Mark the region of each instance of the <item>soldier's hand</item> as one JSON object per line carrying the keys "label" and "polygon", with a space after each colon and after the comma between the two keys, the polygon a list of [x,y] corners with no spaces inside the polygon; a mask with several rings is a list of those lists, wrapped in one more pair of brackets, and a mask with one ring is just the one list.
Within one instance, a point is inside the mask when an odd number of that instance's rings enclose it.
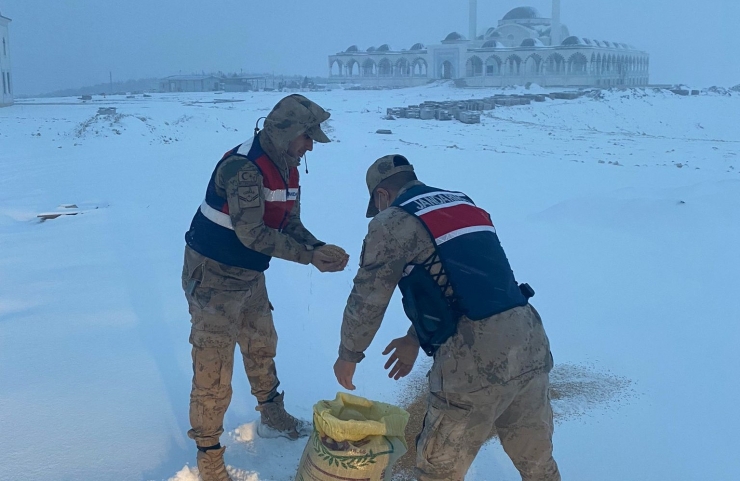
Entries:
{"label": "soldier's hand", "polygon": [[341,386],[348,390],[355,390],[355,387],[352,382],[356,367],[356,363],[350,362],[338,358],[334,365],[334,372],[338,382]]}
{"label": "soldier's hand", "polygon": [[335,245],[328,244],[315,248],[311,263],[321,272],[338,272],[344,270],[349,260],[349,256],[344,249]]}
{"label": "soldier's hand", "polygon": [[385,369],[391,369],[387,376],[397,381],[403,377],[408,375],[414,367],[414,364],[419,353],[419,343],[413,337],[406,335],[397,339],[393,339],[383,353],[384,356],[390,354],[391,356],[385,364]]}

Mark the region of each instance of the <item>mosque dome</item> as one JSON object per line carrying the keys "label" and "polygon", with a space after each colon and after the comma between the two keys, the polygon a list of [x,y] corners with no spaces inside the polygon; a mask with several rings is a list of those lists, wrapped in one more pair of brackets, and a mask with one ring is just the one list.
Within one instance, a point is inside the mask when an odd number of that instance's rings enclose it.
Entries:
{"label": "mosque dome", "polygon": [[484,42],[481,48],[496,48],[502,46],[500,43],[495,40],[491,39]]}
{"label": "mosque dome", "polygon": [[534,19],[541,18],[539,12],[535,8],[531,7],[517,7],[508,12],[503,18],[503,20],[517,20]]}
{"label": "mosque dome", "polygon": [[371,46],[372,47],[370,47],[365,51],[369,53],[377,51],[376,50],[376,48]]}
{"label": "mosque dome", "polygon": [[563,40],[562,43],[563,46],[566,46],[581,45],[585,43],[578,37],[576,36],[570,36]]}
{"label": "mosque dome", "polygon": [[378,53],[379,52],[387,52],[391,50],[389,44],[384,44],[377,48]]}
{"label": "mosque dome", "polygon": [[357,52],[359,51],[357,45],[353,45],[349,47],[348,47],[345,52],[349,53],[353,52]]}
{"label": "mosque dome", "polygon": [[524,47],[543,47],[544,45],[539,39],[529,38],[522,40],[521,46]]}
{"label": "mosque dome", "polygon": [[417,43],[413,45],[410,50],[412,51],[423,50],[426,48],[422,43]]}
{"label": "mosque dome", "polygon": [[464,36],[457,32],[453,32],[449,34],[448,34],[446,38],[443,40],[446,42],[455,41],[466,40]]}

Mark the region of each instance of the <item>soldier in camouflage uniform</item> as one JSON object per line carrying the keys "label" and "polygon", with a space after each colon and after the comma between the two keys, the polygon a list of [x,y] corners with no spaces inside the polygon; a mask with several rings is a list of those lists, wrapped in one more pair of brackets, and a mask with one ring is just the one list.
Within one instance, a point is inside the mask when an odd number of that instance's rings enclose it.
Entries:
{"label": "soldier in camouflage uniform", "polygon": [[[428,279],[434,279],[433,289],[445,300],[456,299],[456,288],[468,274],[482,275],[475,283],[485,284],[489,277],[503,286],[481,292],[480,303],[499,302],[494,315],[479,314],[475,320],[465,315],[456,316],[452,335],[426,345],[435,357],[429,376],[428,406],[422,431],[417,438],[416,475],[420,481],[441,480],[462,480],[480,448],[495,427],[504,448],[525,481],[560,481],[560,476],[552,454],[553,419],[548,390],[552,356],[540,316],[528,302],[528,298],[516,283],[487,213],[473,204],[464,194],[444,191],[426,186],[417,180],[412,166],[400,154],[380,158],[367,170],[367,185],[371,196],[367,216],[372,218],[364,242],[361,264],[344,312],[339,353],[334,369],[338,382],[347,389],[355,389],[352,381],[355,370],[379,328],[394,290],[400,283],[407,315],[414,318],[416,309],[424,310],[424,298],[414,306],[404,290],[406,279],[426,266]],[[418,354],[421,340],[413,323],[406,336],[392,341],[383,353],[391,355],[385,367],[396,380],[410,373]],[[467,242],[466,237],[474,243],[444,250],[453,240]],[[415,203],[422,209],[414,215],[407,209]],[[490,245],[491,249],[482,254],[470,251]],[[492,256],[498,264],[492,269],[485,267]],[[474,287],[467,287],[468,300],[475,297]],[[468,303],[469,313],[476,308]],[[456,304],[444,304],[446,310]]]}
{"label": "soldier in camouflage uniform", "polygon": [[310,423],[295,418],[285,411],[283,393],[279,393],[275,364],[277,338],[265,284],[264,273],[273,257],[304,264],[312,264],[323,272],[342,271],[349,258],[340,247],[323,244],[303,226],[300,217],[300,194],[297,168],[303,155],[313,148],[313,142],[330,142],[320,126],[331,114],[301,95],[291,95],[280,101],[266,118],[264,129],[256,132],[255,137],[226,153],[215,168],[206,192],[206,198],[198,210],[187,233],[182,283],[190,310],[193,377],[190,406],[191,429],[187,434],[195,440],[198,448],[198,466],[203,481],[229,481],[219,439],[223,431],[223,419],[232,395],[231,380],[234,360],[235,344],[239,345],[252,393],[257,398],[261,419],[257,432],[264,437],[284,436],[292,440],[310,434]]}

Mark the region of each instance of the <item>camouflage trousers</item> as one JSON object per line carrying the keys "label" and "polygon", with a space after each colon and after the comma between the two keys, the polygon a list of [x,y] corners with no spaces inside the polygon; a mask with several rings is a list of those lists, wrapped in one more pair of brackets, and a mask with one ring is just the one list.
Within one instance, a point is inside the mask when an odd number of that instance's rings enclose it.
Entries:
{"label": "camouflage trousers", "polygon": [[[190,342],[192,346],[193,376],[190,400],[190,421],[192,429],[188,433],[198,446],[206,447],[218,444],[220,436],[223,432],[223,419],[231,400],[232,393],[231,382],[236,344],[239,345],[252,394],[262,403],[276,396],[279,383],[274,362],[277,344],[277,335],[274,326],[263,273],[224,265],[205,257],[186,247],[182,281],[188,302],[191,319]],[[192,279],[199,281],[196,288],[189,293]]]}
{"label": "camouflage trousers", "polygon": [[543,372],[525,380],[512,380],[502,385],[494,385],[472,393],[458,393],[430,392],[427,411],[422,431],[417,439],[417,449],[416,476],[419,481],[462,481],[479,450],[495,429],[506,452],[521,475],[523,481],[561,481],[557,465],[552,456],[553,417],[549,396],[549,375]]}

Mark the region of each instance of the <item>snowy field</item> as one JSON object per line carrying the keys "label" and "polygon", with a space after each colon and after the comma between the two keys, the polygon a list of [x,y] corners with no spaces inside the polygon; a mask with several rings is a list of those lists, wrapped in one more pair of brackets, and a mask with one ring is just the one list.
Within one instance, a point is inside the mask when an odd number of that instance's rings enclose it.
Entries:
{"label": "snowy field", "polygon": [[[738,349],[740,334],[740,94],[681,97],[665,92],[605,92],[602,98],[538,103],[492,111],[479,125],[406,119],[382,120],[386,108],[426,101],[481,97],[498,91],[456,90],[445,84],[398,91],[336,91],[305,94],[332,112],[327,131],[334,141],[308,154],[309,175],[302,172],[304,222],[320,239],[343,246],[353,255],[347,271],[324,275],[311,268],[275,260],[266,277],[280,337],[277,364],[289,411],[308,419],[315,401],[333,398],[339,387],[333,376],[342,311],[352,282],[367,224],[365,170],[379,155],[397,152],[408,156],[423,181],[439,187],[464,191],[491,213],[518,280],[532,284],[554,353],[561,384],[578,383],[583,395],[556,401],[555,454],[565,481],[737,480],[740,472]],[[179,284],[185,233],[214,166],[224,152],[251,136],[256,118],[266,115],[283,93],[158,95],[85,104],[73,99],[31,100],[0,110],[0,428],[1,480],[194,480],[195,447],[186,436],[191,371],[188,310]],[[225,421],[226,460],[238,481],[291,481],[305,443],[254,438],[255,403],[237,360],[233,400]],[[396,403],[408,385],[384,377],[382,348],[409,327],[395,296],[385,323],[355,376],[359,396]],[[466,479],[508,481],[520,479],[496,440],[483,449]],[[75,204],[80,214],[39,222],[37,214],[55,211],[61,204]],[[119,117],[94,116],[99,106],[117,107]],[[617,387],[599,387],[599,379],[618,379]],[[376,135],[379,128],[392,129],[393,135]],[[424,376],[424,365],[418,365],[413,376]]]}

